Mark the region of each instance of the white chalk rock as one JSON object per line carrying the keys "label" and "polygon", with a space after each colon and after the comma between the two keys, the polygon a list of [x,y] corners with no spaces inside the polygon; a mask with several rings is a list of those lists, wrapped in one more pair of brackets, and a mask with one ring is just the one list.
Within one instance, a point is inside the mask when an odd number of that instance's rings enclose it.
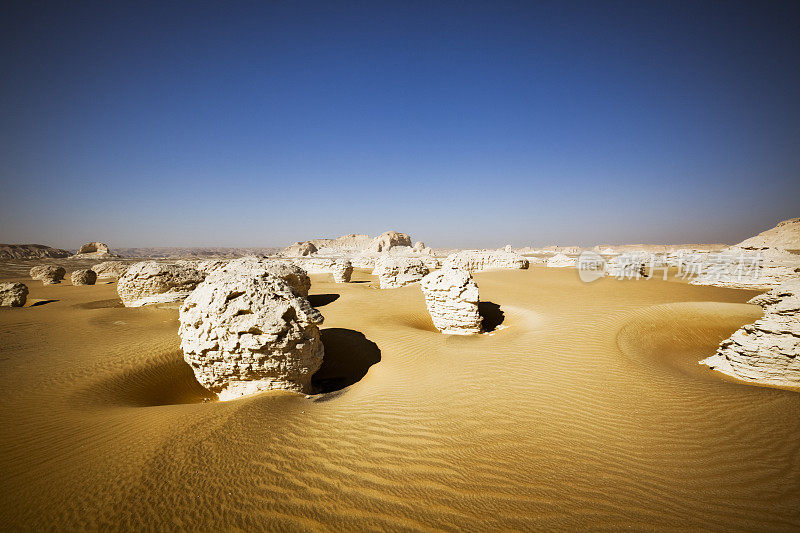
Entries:
{"label": "white chalk rock", "polygon": [[97,273],[90,269],[83,269],[71,272],[71,279],[72,285],[78,286],[83,285],[95,285],[97,278]]}
{"label": "white chalk rock", "polygon": [[528,269],[530,264],[529,259],[518,254],[495,250],[465,250],[449,255],[442,264],[442,268],[458,268],[472,272],[496,269]]}
{"label": "white chalk rock", "polygon": [[0,306],[15,307],[22,307],[26,302],[28,294],[28,288],[25,284],[13,282],[9,282],[5,283],[0,283]]}
{"label": "white chalk rock", "polygon": [[370,251],[379,252],[385,252],[396,246],[412,247],[411,238],[406,234],[395,231],[387,231],[374,239],[369,247]]}
{"label": "white chalk rock", "polygon": [[316,246],[311,242],[305,241],[307,242],[296,242],[283,250],[280,255],[288,257],[303,257],[315,254],[318,250]]}
{"label": "white chalk rock", "polygon": [[727,375],[758,383],[782,386],[800,386],[800,280],[795,279],[751,299],[749,303],[761,306],[765,312],[764,316],[752,324],[743,326],[730,337],[721,343],[715,355],[700,362]]}
{"label": "white chalk rock", "polygon": [[266,274],[254,275],[243,270],[229,272],[214,272],[189,296],[181,307],[179,332],[185,360],[192,368],[199,382],[222,400],[226,400],[270,389],[280,389],[310,393],[312,375],[321,367],[324,353],[318,327],[323,321],[322,315],[281,278]]}
{"label": "white chalk rock", "polygon": [[195,269],[179,265],[152,261],[146,261],[132,264],[117,283],[117,291],[125,307],[138,307],[151,304],[173,302],[182,300],[188,296],[205,277]]}
{"label": "white chalk rock", "polygon": [[397,288],[420,281],[429,272],[428,268],[420,258],[412,257],[405,257],[387,256],[378,260],[373,271],[374,275],[378,276],[381,289]]}
{"label": "white chalk rock", "polygon": [[287,283],[298,296],[307,297],[311,284],[310,278],[305,270],[292,262],[287,261],[264,259],[252,257],[245,257],[227,262],[212,270],[209,275],[219,275],[230,274],[247,275],[260,277],[275,276]]}
{"label": "white chalk rock", "polygon": [[332,273],[334,282],[339,283],[349,283],[351,279],[353,271],[353,265],[349,260],[341,259],[335,262],[333,266]]}
{"label": "white chalk rock", "polygon": [[558,253],[547,260],[546,267],[555,267],[559,268],[570,267],[577,267],[577,258],[571,258],[562,253]]}
{"label": "white chalk rock", "polygon": [[446,334],[467,335],[480,333],[482,329],[482,319],[479,313],[478,305],[479,301],[479,291],[477,285],[468,271],[454,268],[444,268],[423,277],[420,284],[425,297],[427,308],[435,327],[441,332]]}
{"label": "white chalk rock", "polygon": [[53,265],[39,265],[31,268],[30,273],[31,278],[35,280],[41,280],[45,285],[50,284],[59,284],[66,274],[66,270],[62,267]]}
{"label": "white chalk rock", "polygon": [[75,255],[70,257],[73,259],[80,259],[101,258],[111,256],[109,248],[106,244],[99,242],[90,242],[81,246]]}
{"label": "white chalk rock", "polygon": [[117,279],[123,275],[128,268],[128,264],[118,261],[106,261],[92,266],[91,268],[97,275],[97,279]]}

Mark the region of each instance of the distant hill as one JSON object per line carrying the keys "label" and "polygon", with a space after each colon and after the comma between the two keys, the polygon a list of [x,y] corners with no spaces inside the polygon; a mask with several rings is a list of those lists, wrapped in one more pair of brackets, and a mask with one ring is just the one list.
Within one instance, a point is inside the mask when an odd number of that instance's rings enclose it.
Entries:
{"label": "distant hill", "polygon": [[262,256],[274,255],[280,248],[272,247],[233,248],[221,247],[143,247],[141,248],[115,248],[115,253],[124,258],[151,258],[156,259],[165,258],[233,258],[251,255]]}
{"label": "distant hill", "polygon": [[767,230],[736,245],[739,248],[751,249],[774,248],[781,248],[789,250],[800,250],[800,218],[793,218],[779,223],[776,227]]}
{"label": "distant hill", "polygon": [[53,248],[48,246],[37,244],[0,244],[0,259],[31,259],[54,258],[62,258],[69,257],[72,253],[66,250]]}

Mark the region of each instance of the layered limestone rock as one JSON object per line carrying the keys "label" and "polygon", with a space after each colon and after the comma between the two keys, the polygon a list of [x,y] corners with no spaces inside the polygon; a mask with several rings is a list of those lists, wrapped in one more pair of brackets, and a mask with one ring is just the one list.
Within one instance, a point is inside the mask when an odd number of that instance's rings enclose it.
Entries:
{"label": "layered limestone rock", "polygon": [[98,276],[97,276],[96,272],[90,269],[83,269],[71,272],[71,279],[72,285],[94,285],[96,282]]}
{"label": "layered limestone rock", "polygon": [[35,280],[41,280],[45,285],[50,284],[59,284],[66,274],[66,270],[62,267],[53,265],[40,265],[31,268],[30,273],[31,278]]}
{"label": "layered limestone rock", "polygon": [[435,327],[441,332],[446,334],[467,335],[480,333],[482,329],[482,319],[478,309],[479,297],[479,291],[477,285],[468,271],[456,268],[444,268],[423,277],[420,284],[425,297],[427,308]]}
{"label": "layered limestone rock", "polygon": [[48,246],[37,244],[0,244],[0,259],[33,259],[56,258],[65,258],[71,255],[69,251],[61,249],[56,249]]}
{"label": "layered limestone rock", "polygon": [[442,264],[442,268],[458,268],[471,272],[495,269],[528,269],[530,263],[529,259],[518,254],[495,250],[465,250],[448,255]]}
{"label": "layered limestone rock", "polygon": [[197,263],[196,269],[203,274],[207,274],[216,269],[223,266],[229,262],[228,260],[211,259],[207,260],[202,260]]}
{"label": "layered limestone rock", "polygon": [[752,324],[744,326],[720,344],[716,354],[700,362],[721,372],[738,378],[764,384],[796,387],[800,386],[800,279],[794,279],[750,300],[749,303],[762,306],[765,313],[763,317]]}
{"label": "layered limestone rock", "polygon": [[111,256],[109,248],[106,244],[99,242],[90,242],[81,246],[75,255],[70,258],[76,259],[82,259],[99,258]]}
{"label": "layered limestone rock", "polygon": [[370,251],[379,252],[385,252],[396,246],[403,246],[411,248],[412,244],[410,237],[406,234],[395,231],[387,231],[374,239],[370,246]]}
{"label": "layered limestone rock", "polygon": [[374,275],[378,276],[381,289],[397,288],[420,281],[423,277],[429,273],[429,269],[420,258],[412,257],[405,257],[387,256],[378,260],[373,271]]}
{"label": "layered limestone rock", "polygon": [[97,275],[97,279],[117,279],[123,275],[128,268],[128,264],[118,261],[106,261],[92,266],[91,268]]}
{"label": "layered limestone rock", "polygon": [[769,248],[776,248],[788,250],[800,250],[800,218],[794,218],[779,223],[776,227],[767,230],[736,245],[737,248],[753,250],[759,250]]}
{"label": "layered limestone rock", "polygon": [[22,307],[26,302],[28,294],[28,288],[25,284],[13,282],[9,282],[5,283],[0,283],[0,306],[13,307]]}
{"label": "layered limestone rock", "polygon": [[353,264],[348,260],[341,259],[336,261],[333,266],[332,273],[334,282],[339,283],[349,283],[351,279],[353,271]]}
{"label": "layered limestone rock", "polygon": [[295,294],[302,297],[307,297],[310,289],[311,283],[306,270],[291,262],[285,261],[246,257],[229,261],[212,270],[209,275],[226,274],[233,274],[257,277],[264,277],[273,276],[281,279],[288,284]]}
{"label": "layered limestone rock", "polygon": [[189,296],[181,307],[179,332],[185,360],[192,368],[199,382],[218,396],[221,401],[272,389],[280,389],[310,393],[312,376],[321,366],[324,353],[318,326],[323,322],[323,317],[305,298],[298,296],[283,279],[270,275],[253,275],[243,270],[229,272],[215,271]]}
{"label": "layered limestone rock", "polygon": [[767,290],[798,277],[800,273],[800,255],[794,254],[782,249],[771,248],[751,250],[732,247],[717,254],[700,254],[693,256],[695,262],[684,260],[681,269],[693,278],[690,283],[697,285],[711,285],[724,287]]}
{"label": "layered limestone rock", "polygon": [[318,249],[312,242],[307,241],[305,242],[296,242],[283,250],[280,255],[288,257],[305,257],[317,253]]}
{"label": "layered limestone rock", "polygon": [[195,269],[179,265],[152,261],[146,261],[132,264],[117,283],[117,291],[125,307],[138,307],[151,304],[173,302],[183,300],[203,281],[204,276]]}
{"label": "layered limestone rock", "polygon": [[560,268],[567,267],[573,267],[577,266],[577,259],[569,257],[562,253],[558,253],[547,260],[546,267],[556,267]]}
{"label": "layered limestone rock", "polygon": [[331,274],[334,268],[335,260],[330,258],[322,258],[314,257],[312,258],[299,258],[292,261],[293,264],[304,270],[309,274]]}

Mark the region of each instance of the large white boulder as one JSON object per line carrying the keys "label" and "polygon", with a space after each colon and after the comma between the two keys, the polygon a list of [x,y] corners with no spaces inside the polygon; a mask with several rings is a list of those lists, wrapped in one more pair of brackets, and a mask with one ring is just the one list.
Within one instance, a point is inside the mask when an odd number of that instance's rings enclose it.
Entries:
{"label": "large white boulder", "polygon": [[349,260],[341,259],[333,263],[332,274],[334,282],[339,283],[349,283],[351,279],[353,271],[353,265]]}
{"label": "large white boulder", "polygon": [[502,250],[465,250],[448,255],[442,264],[442,268],[458,268],[472,272],[495,269],[528,269],[530,262],[527,258],[515,253]]}
{"label": "large white boulder", "polygon": [[307,297],[311,284],[310,278],[305,270],[292,262],[286,261],[265,259],[250,257],[245,257],[227,262],[212,270],[210,274],[231,274],[255,276],[259,277],[274,276],[280,278],[290,286],[295,294],[302,297]]}
{"label": "large white boulder", "polygon": [[199,382],[222,400],[226,400],[271,389],[282,389],[300,392],[310,392],[312,376],[321,365],[324,353],[318,327],[323,321],[322,315],[281,278],[266,274],[256,275],[240,270],[231,272],[216,271],[211,273],[184,302],[180,309],[180,326],[179,331],[184,358],[192,368]]}
{"label": "large white boulder", "polygon": [[0,306],[16,307],[20,307],[24,305],[27,299],[28,293],[28,288],[25,284],[13,282],[8,282],[6,283],[0,283]]}
{"label": "large white boulder", "polygon": [[441,332],[446,334],[467,335],[480,333],[482,329],[482,319],[478,309],[479,297],[479,291],[477,285],[468,271],[455,268],[443,268],[422,278],[420,284],[425,297],[427,307],[435,327]]}
{"label": "large white boulder", "polygon": [[379,252],[385,252],[396,246],[412,247],[412,243],[410,237],[406,234],[395,231],[387,231],[374,239],[370,246],[370,251]]}
{"label": "large white boulder", "polygon": [[90,242],[81,246],[75,255],[70,257],[74,259],[84,259],[110,257],[111,255],[109,248],[106,244],[99,242]]}
{"label": "large white boulder", "polygon": [[85,285],[95,285],[97,278],[97,274],[93,270],[89,269],[82,269],[71,272],[71,279],[72,285],[76,286]]}
{"label": "large white boulder", "polygon": [[45,285],[50,284],[59,284],[66,274],[66,270],[62,267],[53,265],[39,265],[31,268],[30,273],[31,278],[35,280],[41,280]]}
{"label": "large white boulder", "polygon": [[378,276],[381,289],[397,288],[420,281],[425,275],[429,273],[429,269],[421,259],[416,257],[387,256],[377,260],[373,272],[374,275]]}
{"label": "large white boulder", "polygon": [[743,326],[730,337],[721,343],[716,354],[700,362],[720,372],[742,379],[764,384],[784,386],[800,386],[800,280],[794,279],[751,299],[749,303],[759,305],[764,309],[764,316],[752,324]]}
{"label": "large white boulder", "polygon": [[138,307],[149,304],[173,302],[182,300],[188,296],[205,277],[195,269],[180,265],[150,261],[144,261],[131,265],[117,283],[117,291],[125,307]]}

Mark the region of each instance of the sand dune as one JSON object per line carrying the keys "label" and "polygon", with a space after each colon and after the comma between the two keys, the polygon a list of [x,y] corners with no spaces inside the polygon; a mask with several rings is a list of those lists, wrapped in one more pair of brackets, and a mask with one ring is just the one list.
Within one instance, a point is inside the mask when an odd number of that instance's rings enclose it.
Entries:
{"label": "sand dune", "polygon": [[434,330],[418,285],[377,291],[375,278],[357,270],[351,284],[333,284],[327,275],[312,276],[312,301],[326,317],[322,332],[328,359],[315,381],[323,393],[311,396],[272,392],[228,402],[209,401],[180,355],[175,306],[121,308],[112,283],[88,287],[30,285],[33,307],[0,310],[0,383],[2,387],[0,520],[10,528],[91,528],[343,530],[383,529],[662,530],[787,530],[800,527],[800,396],[796,392],[745,385],[726,380],[696,363],[734,330],[760,316],[760,309],[745,303],[755,292],[650,280],[579,282],[576,271],[533,267],[529,270],[475,273],[476,280],[497,328],[491,333],[473,337],[444,336]]}

